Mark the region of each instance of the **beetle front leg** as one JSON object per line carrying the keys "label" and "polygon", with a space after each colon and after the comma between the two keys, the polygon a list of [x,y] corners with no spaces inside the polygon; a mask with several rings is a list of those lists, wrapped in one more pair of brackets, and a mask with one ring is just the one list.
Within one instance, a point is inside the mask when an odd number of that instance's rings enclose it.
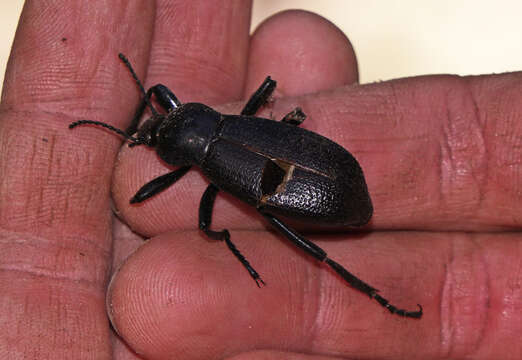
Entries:
{"label": "beetle front leg", "polygon": [[210,230],[214,202],[219,189],[214,184],[209,184],[202,197],[199,209],[199,227],[210,239],[224,241],[230,250],[247,270],[256,283],[258,287],[265,284],[255,269],[250,264],[231,241],[229,231],[225,229],[221,231],[214,231]]}
{"label": "beetle front leg", "polygon": [[408,311],[398,308],[391,304],[385,299],[378,294],[378,290],[367,284],[348,271],[342,266],[328,257],[326,252],[314,243],[302,236],[274,216],[264,212],[260,209],[260,213],[278,230],[297,246],[318,260],[327,264],[345,280],[349,285],[375,299],[379,304],[388,309],[391,313],[406,317],[417,318],[421,318],[423,314],[422,306],[418,304],[420,311]]}
{"label": "beetle front leg", "polygon": [[148,104],[150,104],[150,99],[153,93],[155,95],[158,102],[161,106],[167,113],[173,109],[181,105],[181,104],[175,95],[165,86],[161,84],[158,84],[148,89],[146,93],[141,100],[130,124],[125,131],[127,134],[132,135],[137,131],[139,122]]}
{"label": "beetle front leg", "polygon": [[120,59],[128,69],[143,95],[141,101],[129,126],[125,131],[128,135],[134,134],[137,130],[140,119],[147,105],[149,105],[155,118],[158,115],[156,111],[152,106],[150,102],[151,95],[154,93],[158,101],[167,113],[173,109],[181,105],[180,101],[176,97],[168,88],[161,84],[158,84],[150,88],[146,93],[141,82],[127,57],[121,53],[118,56]]}
{"label": "beetle front leg", "polygon": [[164,190],[173,184],[186,174],[191,167],[192,166],[185,166],[177,169],[173,171],[155,178],[147,183],[141,187],[135,195],[131,198],[130,203],[132,204],[141,202],[151,197]]}

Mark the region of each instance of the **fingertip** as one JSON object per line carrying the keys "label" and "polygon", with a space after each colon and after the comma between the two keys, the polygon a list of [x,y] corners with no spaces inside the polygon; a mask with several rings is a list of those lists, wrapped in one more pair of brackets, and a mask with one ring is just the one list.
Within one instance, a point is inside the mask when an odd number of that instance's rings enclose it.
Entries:
{"label": "fingertip", "polygon": [[341,30],[328,20],[316,14],[301,10],[289,10],[278,13],[261,23],[252,36],[250,44],[249,71],[246,93],[250,92],[268,74],[278,81],[278,91],[286,95],[297,95],[324,90],[358,81],[358,75],[356,55],[349,40]]}
{"label": "fingertip", "polygon": [[[230,311],[234,296],[229,290],[232,283],[226,280],[227,275],[221,273],[214,268],[225,269],[219,255],[215,257],[208,253],[209,244],[202,241],[200,232],[190,231],[153,238],[129,257],[110,282],[106,300],[108,315],[115,330],[133,350],[150,358],[164,358],[175,352],[179,358],[194,356],[201,358],[214,358],[218,354],[225,354],[227,346],[223,341],[224,336],[233,332],[236,318],[244,318]],[[251,279],[244,273],[243,282],[250,285]],[[236,260],[225,256],[225,262],[230,263]],[[243,285],[241,280],[233,283],[239,287]],[[238,313],[244,314],[242,309],[236,309]],[[217,248],[224,249],[217,244]]]}
{"label": "fingertip", "polygon": [[[165,283],[165,264],[164,257],[159,257],[156,251],[157,247],[144,245],[126,259],[125,263],[114,274],[108,287],[106,299],[106,307],[108,316],[114,330],[137,353],[150,355],[154,349],[156,354],[165,352],[165,330],[164,326],[158,326],[159,318],[157,312],[167,304],[165,300],[166,294],[163,288],[158,288],[158,283]],[[150,262],[151,257],[158,259],[154,263]]]}

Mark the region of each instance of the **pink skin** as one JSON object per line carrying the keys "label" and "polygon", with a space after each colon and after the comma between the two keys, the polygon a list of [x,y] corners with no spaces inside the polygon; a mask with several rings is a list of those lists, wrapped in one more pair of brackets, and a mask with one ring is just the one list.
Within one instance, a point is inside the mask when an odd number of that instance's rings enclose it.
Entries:
{"label": "pink skin", "polygon": [[[265,22],[252,37],[248,37],[250,5],[248,1],[158,1],[154,9],[150,1],[55,1],[51,4],[27,0],[8,67],[1,107],[0,138],[0,277],[1,321],[0,352],[5,358],[188,359],[300,359],[359,358],[378,359],[521,358],[521,312],[522,204],[521,159],[522,73],[477,77],[429,76],[358,86],[356,58],[348,39],[328,21],[310,13],[295,11],[278,14]],[[67,124],[78,119],[96,119],[124,128],[140,95],[116,55],[121,51],[128,56],[148,86],[161,82],[170,87],[182,101],[202,101],[228,112],[237,112],[244,100],[268,73],[278,80],[277,100],[261,114],[278,118],[299,104],[309,116],[303,126],[333,139],[353,152],[364,168],[375,208],[370,233],[355,236],[346,231],[309,236],[342,264],[378,289],[398,306],[414,309],[419,302],[426,311],[421,321],[392,316],[373,301],[346,286],[333,272],[319,265],[271,231],[257,213],[226,194],[217,198],[213,228],[230,228],[232,239],[268,283],[261,291],[222,243],[209,241],[197,230],[197,207],[207,181],[195,170],[162,194],[136,207],[127,202],[143,183],[169,170],[151,150],[122,148],[118,138],[93,127],[68,131]],[[105,297],[109,278],[113,277],[106,297],[110,317],[120,337],[113,336],[107,318]],[[123,223],[152,240],[145,243]],[[123,222],[115,219],[110,206],[115,206]],[[133,252],[117,273],[112,273]],[[111,179],[114,204],[110,200]]]}

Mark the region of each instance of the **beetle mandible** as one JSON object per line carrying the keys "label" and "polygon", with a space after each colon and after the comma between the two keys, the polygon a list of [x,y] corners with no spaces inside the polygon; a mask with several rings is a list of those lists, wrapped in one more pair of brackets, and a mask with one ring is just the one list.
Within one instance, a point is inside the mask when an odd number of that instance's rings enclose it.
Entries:
{"label": "beetle mandible", "polygon": [[[345,149],[327,138],[299,127],[306,117],[300,108],[296,108],[279,121],[256,117],[255,113],[266,103],[276,87],[276,82],[268,76],[250,98],[239,115],[224,115],[201,103],[181,103],[165,85],[157,84],[146,91],[126,57],[119,53],[120,58],[129,70],[140,89],[143,96],[129,127],[124,131],[102,122],[89,120],[80,120],[70,124],[69,128],[87,124],[102,126],[121,135],[130,142],[129,146],[145,145],[154,148],[162,161],[180,168],[156,178],[141,187],[129,203],[139,203],[164,190],[182,177],[194,165],[199,167],[210,182],[201,199],[199,210],[199,228],[210,238],[223,241],[246,269],[259,287],[265,284],[257,272],[231,241],[228,230],[216,231],[210,229],[213,205],[218,191],[225,191],[253,206],[282,234],[298,247],[321,262],[325,263],[341,276],[349,285],[368,295],[391,312],[404,317],[421,318],[423,313],[421,305],[417,311],[407,311],[396,307],[378,294],[378,290],[365,283],[329,257],[325,251],[282,222],[278,216],[324,224],[359,226],[365,225],[371,218],[373,209],[362,169],[356,159]],[[166,113],[160,113],[152,106],[150,99],[153,94]],[[153,115],[138,128],[139,121],[148,106]]]}

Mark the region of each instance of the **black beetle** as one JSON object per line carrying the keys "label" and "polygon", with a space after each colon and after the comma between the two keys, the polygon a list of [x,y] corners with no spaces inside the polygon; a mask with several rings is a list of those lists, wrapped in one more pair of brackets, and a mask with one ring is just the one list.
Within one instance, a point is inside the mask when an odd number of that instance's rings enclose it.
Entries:
{"label": "black beetle", "polygon": [[[181,103],[168,88],[160,84],[153,86],[146,92],[126,57],[119,53],[120,58],[128,68],[143,94],[143,98],[129,127],[124,131],[98,121],[82,120],[71,123],[68,128],[86,124],[102,126],[121,135],[131,142],[128,146],[145,145],[155,148],[160,158],[169,164],[180,167],[145,184],[131,199],[130,203],[138,203],[164,190],[185,175],[192,165],[198,165],[211,182],[202,196],[199,209],[199,227],[209,238],[225,241],[228,247],[248,271],[259,287],[264,281],[231,241],[228,230],[216,231],[210,230],[213,204],[219,190],[225,191],[253,206],[278,230],[297,246],[318,260],[327,264],[341,276],[348,284],[373,298],[392,313],[411,318],[421,318],[423,313],[421,305],[417,311],[400,310],[378,294],[378,290],[365,283],[327,256],[326,252],[285,224],[277,216],[325,224],[359,226],[365,225],[371,219],[373,208],[362,170],[357,161],[348,151],[325,137],[298,127],[306,115],[298,108],[289,113],[280,122],[252,116],[266,103],[276,86],[276,82],[268,77],[251,97],[239,115],[224,115],[201,103]],[[138,123],[147,106],[151,109],[152,116],[138,129]],[[149,101],[153,93],[166,114],[159,114]]]}

